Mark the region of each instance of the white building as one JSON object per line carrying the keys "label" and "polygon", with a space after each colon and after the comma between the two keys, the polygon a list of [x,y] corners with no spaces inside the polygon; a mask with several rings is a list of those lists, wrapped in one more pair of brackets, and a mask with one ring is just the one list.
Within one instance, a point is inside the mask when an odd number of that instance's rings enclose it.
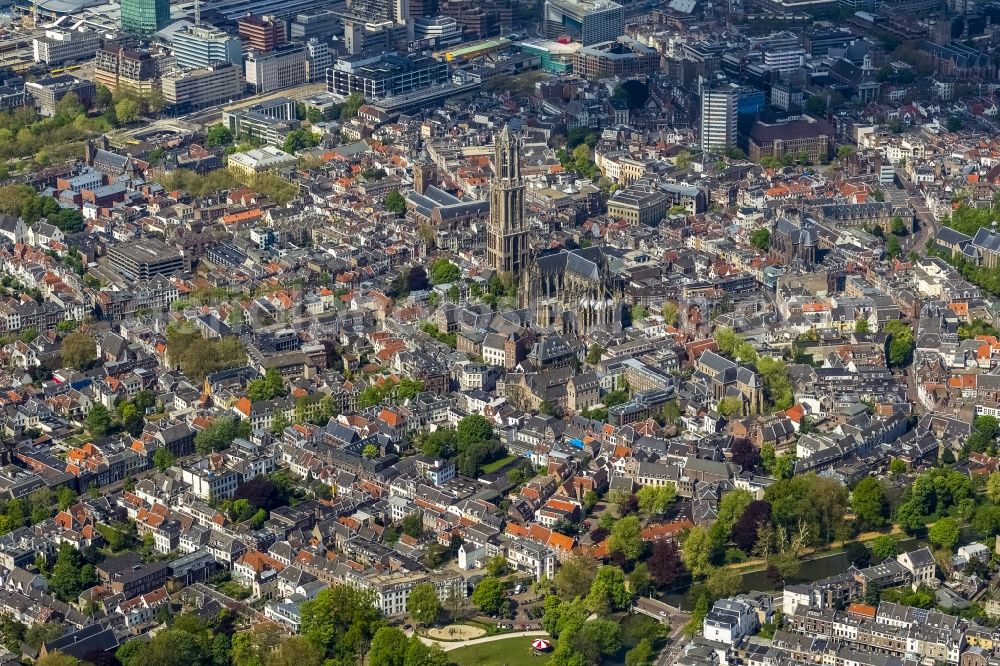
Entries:
{"label": "white building", "polygon": [[508,564],[517,569],[531,572],[537,581],[553,579],[556,567],[556,557],[554,552],[545,546],[523,539],[516,539],[508,545],[506,556]]}
{"label": "white building", "polygon": [[738,92],[735,88],[727,86],[716,88],[703,88],[701,96],[701,147],[706,153],[715,154],[721,154],[736,146],[737,132]]}
{"label": "white building", "polygon": [[82,26],[69,29],[54,28],[46,30],[44,35],[33,39],[33,57],[35,62],[52,65],[65,63],[73,61],[77,62],[93,59],[102,42],[101,33]]}
{"label": "white building", "polygon": [[928,585],[935,579],[936,571],[936,564],[932,554],[929,548],[925,547],[914,551],[903,553],[897,556],[897,561],[913,574],[913,580],[912,587],[915,589],[921,585]]}
{"label": "white building", "polygon": [[288,43],[268,52],[249,51],[246,56],[245,65],[245,81],[254,87],[256,93],[264,93],[303,84],[306,80],[306,64],[307,52],[305,46]]}
{"label": "white building", "polygon": [[721,599],[716,602],[703,621],[703,634],[706,639],[732,645],[739,643],[743,638],[752,634],[757,630],[758,618],[756,611],[748,604],[742,601],[734,599]]}

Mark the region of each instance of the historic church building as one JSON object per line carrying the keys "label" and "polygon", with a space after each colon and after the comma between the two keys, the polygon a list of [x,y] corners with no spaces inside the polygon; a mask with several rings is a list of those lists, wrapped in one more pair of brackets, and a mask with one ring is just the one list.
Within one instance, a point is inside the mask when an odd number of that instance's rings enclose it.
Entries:
{"label": "historic church building", "polygon": [[509,274],[519,286],[518,294],[519,306],[532,312],[537,327],[553,328],[563,334],[584,336],[593,329],[620,330],[622,325],[624,282],[614,269],[611,251],[598,247],[550,252],[532,258],[528,241],[528,228],[525,218],[525,184],[521,170],[521,142],[506,125],[494,140],[494,176],[490,188],[490,212],[487,230],[487,258],[489,267],[497,272]]}
{"label": "historic church building", "polygon": [[620,330],[622,325],[624,282],[613,270],[612,262],[614,258],[602,247],[591,247],[586,249],[562,250],[538,256],[523,276],[519,293],[520,306],[533,311],[536,324],[541,327],[552,327],[564,334],[584,336],[593,329]]}

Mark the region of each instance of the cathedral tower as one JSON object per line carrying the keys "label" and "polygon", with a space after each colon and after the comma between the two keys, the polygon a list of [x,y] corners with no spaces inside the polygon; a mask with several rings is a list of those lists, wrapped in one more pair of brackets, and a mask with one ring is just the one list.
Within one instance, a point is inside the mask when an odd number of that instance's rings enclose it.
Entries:
{"label": "cathedral tower", "polygon": [[528,232],[525,220],[525,185],[521,173],[521,145],[519,139],[512,135],[509,126],[505,126],[494,142],[494,176],[490,188],[490,215],[487,230],[487,255],[489,267],[499,272],[508,273],[516,280],[521,272],[527,268],[529,259]]}

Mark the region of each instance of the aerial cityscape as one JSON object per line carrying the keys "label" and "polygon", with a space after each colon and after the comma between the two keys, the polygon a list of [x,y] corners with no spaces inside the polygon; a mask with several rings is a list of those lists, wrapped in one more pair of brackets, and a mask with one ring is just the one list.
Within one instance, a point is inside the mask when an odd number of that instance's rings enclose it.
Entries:
{"label": "aerial cityscape", "polygon": [[0,666],[1000,666],[1000,2],[964,0],[18,0],[0,0]]}

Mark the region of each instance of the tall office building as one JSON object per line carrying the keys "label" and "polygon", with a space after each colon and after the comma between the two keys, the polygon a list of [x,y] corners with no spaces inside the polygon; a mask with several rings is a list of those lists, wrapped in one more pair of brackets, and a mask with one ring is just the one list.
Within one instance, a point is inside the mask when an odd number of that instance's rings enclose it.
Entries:
{"label": "tall office building", "polygon": [[248,48],[258,51],[269,51],[274,49],[285,42],[285,28],[284,23],[273,17],[248,15],[237,19],[238,31],[239,35]]}
{"label": "tall office building", "polygon": [[410,20],[411,15],[410,0],[349,0],[347,4],[350,13],[359,18],[371,23],[391,22],[401,25],[406,25]]}
{"label": "tall office building", "polygon": [[547,37],[554,39],[566,35],[587,45],[611,41],[624,34],[625,29],[624,18],[624,7],[610,0],[546,0],[544,10],[544,25]]}
{"label": "tall office building", "polygon": [[167,25],[170,20],[170,9],[169,0],[121,0],[121,20],[122,30],[127,33],[138,37],[149,38],[156,32]]}
{"label": "tall office building", "polygon": [[285,44],[273,50],[267,52],[249,51],[245,61],[245,81],[259,94],[303,84],[307,81],[307,70],[306,66],[307,52],[305,46],[298,44]]}
{"label": "tall office building", "polygon": [[706,153],[720,154],[736,146],[739,94],[737,89],[731,86],[725,86],[716,88],[703,87],[701,94],[701,149]]}
{"label": "tall office building", "polygon": [[199,26],[186,26],[175,33],[173,39],[173,51],[176,62],[179,66],[189,68],[204,68],[216,63],[227,63],[239,66],[242,62],[242,47],[240,39],[212,26],[203,25]]}
{"label": "tall office building", "polygon": [[505,126],[494,142],[494,176],[490,186],[490,214],[487,229],[487,250],[489,267],[500,272],[508,273],[516,279],[519,273],[529,266],[528,230],[525,221],[525,183],[521,173],[521,141],[511,133],[509,126]]}

